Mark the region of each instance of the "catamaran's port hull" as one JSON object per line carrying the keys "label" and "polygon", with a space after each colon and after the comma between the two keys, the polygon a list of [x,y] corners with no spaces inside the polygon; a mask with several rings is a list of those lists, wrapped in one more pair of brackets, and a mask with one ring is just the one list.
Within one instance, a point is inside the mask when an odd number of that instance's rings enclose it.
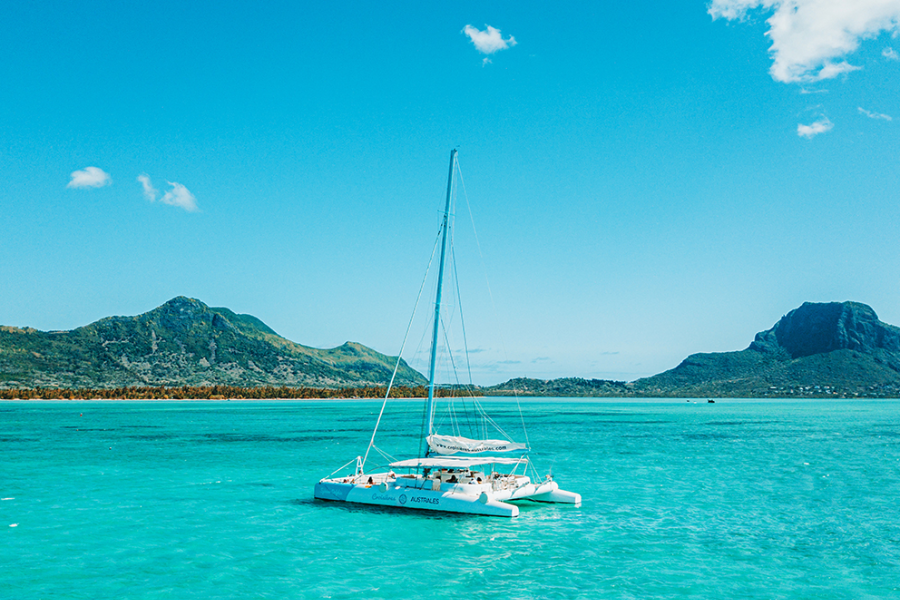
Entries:
{"label": "catamaran's port hull", "polygon": [[403,487],[390,488],[384,491],[377,485],[364,485],[327,481],[321,481],[316,484],[314,494],[317,499],[402,508],[472,514],[488,516],[515,517],[519,515],[519,507],[492,499],[482,502],[479,497],[450,492],[443,492]]}

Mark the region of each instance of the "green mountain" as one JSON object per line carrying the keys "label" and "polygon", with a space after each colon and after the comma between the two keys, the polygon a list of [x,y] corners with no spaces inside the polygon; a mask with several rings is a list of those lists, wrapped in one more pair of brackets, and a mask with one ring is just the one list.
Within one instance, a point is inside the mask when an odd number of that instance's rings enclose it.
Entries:
{"label": "green mountain", "polygon": [[510,396],[515,395],[524,396],[561,397],[621,397],[633,395],[631,390],[626,382],[569,377],[550,380],[544,380],[529,378],[515,378],[503,383],[478,389],[486,395],[499,396]]}
{"label": "green mountain", "polygon": [[693,354],[672,370],[632,383],[633,390],[641,395],[678,396],[716,396],[751,397],[804,395],[825,396],[896,396],[900,388],[900,328],[882,322],[868,305],[853,302],[807,303],[783,316],[773,328],[759,333],[747,349],[735,352]]}
{"label": "green mountain", "polygon": [[[133,317],[109,317],[71,331],[42,332],[31,328],[0,327],[0,388],[64,387],[69,388],[105,388],[129,386],[224,385],[246,386],[277,385],[317,387],[335,387],[387,385],[396,360],[352,341],[331,350],[311,348],[286,340],[254,316],[237,314],[225,308],[212,308],[195,299],[178,297],[149,312]],[[396,380],[397,385],[423,385],[426,380],[402,361]]]}
{"label": "green mountain", "polygon": [[869,306],[854,302],[806,303],[786,315],[771,329],[759,333],[747,349],[734,352],[693,354],[672,370],[633,382],[575,378],[547,380],[519,378],[479,390],[486,395],[509,395],[579,397],[881,397],[900,397],[900,328],[881,322]]}

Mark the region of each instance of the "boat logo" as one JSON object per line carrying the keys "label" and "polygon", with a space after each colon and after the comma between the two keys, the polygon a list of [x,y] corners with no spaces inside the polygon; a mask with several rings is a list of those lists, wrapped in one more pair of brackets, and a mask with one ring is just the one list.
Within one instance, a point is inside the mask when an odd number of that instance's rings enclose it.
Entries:
{"label": "boat logo", "polygon": [[418,497],[414,497],[411,501],[418,503],[439,504],[440,500],[438,498]]}
{"label": "boat logo", "polygon": [[398,499],[398,500],[401,505],[405,505],[407,501],[407,497],[405,494],[401,494]]}

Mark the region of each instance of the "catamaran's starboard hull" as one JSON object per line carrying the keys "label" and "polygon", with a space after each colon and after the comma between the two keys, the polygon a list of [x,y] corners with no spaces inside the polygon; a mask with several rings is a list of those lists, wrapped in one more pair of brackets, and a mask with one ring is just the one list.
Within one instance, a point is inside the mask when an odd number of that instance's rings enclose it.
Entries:
{"label": "catamaran's starboard hull", "polygon": [[317,499],[401,508],[449,512],[489,516],[516,517],[520,513],[517,506],[485,497],[442,491],[434,491],[404,487],[392,488],[382,491],[379,485],[365,485],[332,481],[321,481],[315,485],[314,495]]}
{"label": "catamaran's starboard hull", "polygon": [[530,500],[538,502],[553,503],[572,504],[577,507],[581,505],[581,495],[577,493],[562,490],[557,488],[543,493],[537,493],[527,498]]}

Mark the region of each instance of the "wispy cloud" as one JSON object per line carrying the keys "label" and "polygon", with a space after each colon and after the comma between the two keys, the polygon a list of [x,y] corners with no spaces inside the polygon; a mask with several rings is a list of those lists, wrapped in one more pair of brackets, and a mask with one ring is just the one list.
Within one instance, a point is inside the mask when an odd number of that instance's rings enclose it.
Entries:
{"label": "wispy cloud", "polygon": [[477,50],[484,54],[492,54],[498,51],[506,49],[516,45],[517,43],[514,37],[510,36],[506,39],[503,38],[500,30],[486,24],[486,30],[482,31],[471,25],[466,25],[462,31],[472,42]]}
{"label": "wispy cloud", "polygon": [[797,129],[798,136],[810,139],[818,135],[830,131],[833,127],[833,123],[826,117],[824,117],[819,120],[810,124],[811,125],[798,124]]}
{"label": "wispy cloud", "polygon": [[858,111],[862,114],[868,117],[873,119],[880,120],[892,121],[892,117],[886,114],[879,113],[875,113],[867,110],[861,107],[858,107]]}
{"label": "wispy cloud", "polygon": [[98,167],[89,166],[82,170],[77,170],[71,173],[71,179],[66,188],[97,188],[112,184],[111,176]]}
{"label": "wispy cloud", "polygon": [[813,89],[801,88],[800,90],[800,94],[803,95],[815,94],[828,93],[828,89]]}
{"label": "wispy cloud", "polygon": [[197,205],[195,196],[182,184],[175,182],[168,182],[172,189],[166,192],[160,200],[163,203],[179,207],[190,212],[195,212],[199,210]]}
{"label": "wispy cloud", "polygon": [[156,200],[158,192],[152,185],[151,181],[148,175],[142,174],[137,177],[137,181],[141,183],[143,189],[143,193],[146,199],[152,202]]}
{"label": "wispy cloud", "polygon": [[900,29],[900,3],[896,0],[761,0],[713,0],[707,12],[715,19],[743,20],[750,11],[758,9],[765,13],[772,13],[767,22],[770,27],[766,34],[772,42],[769,52],[774,60],[769,72],[775,80],[787,83],[820,81],[861,69],[841,59],[857,50],[862,39],[875,37],[883,31],[897,33]]}
{"label": "wispy cloud", "polygon": [[900,55],[891,47],[886,47],[882,52],[882,56],[890,60],[896,61],[900,60]]}
{"label": "wispy cloud", "polygon": [[[175,182],[168,182],[172,189],[166,192],[159,200],[161,203],[179,207],[190,212],[197,212],[199,209],[197,205],[195,196],[182,184]],[[158,192],[153,186],[150,177],[146,174],[142,174],[137,177],[137,181],[141,184],[144,197],[149,201],[153,202],[157,201]]]}

